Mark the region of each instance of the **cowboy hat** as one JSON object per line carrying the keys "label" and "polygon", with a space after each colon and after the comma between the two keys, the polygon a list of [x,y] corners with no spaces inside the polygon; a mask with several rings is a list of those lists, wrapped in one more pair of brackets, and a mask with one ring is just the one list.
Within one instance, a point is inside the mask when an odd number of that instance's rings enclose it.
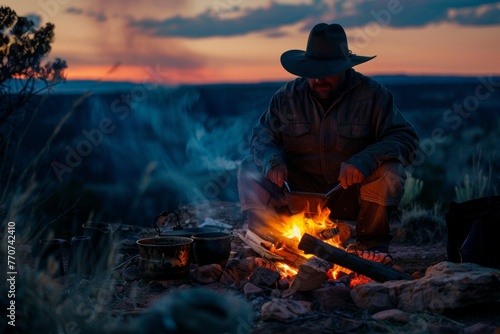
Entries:
{"label": "cowboy hat", "polygon": [[348,48],[347,38],[344,29],[338,24],[333,24],[319,23],[313,27],[309,35],[306,50],[290,50],[283,53],[280,60],[283,67],[289,72],[300,77],[311,78],[322,78],[329,77],[352,67],[368,61],[376,57],[374,56],[359,56],[352,54]]}

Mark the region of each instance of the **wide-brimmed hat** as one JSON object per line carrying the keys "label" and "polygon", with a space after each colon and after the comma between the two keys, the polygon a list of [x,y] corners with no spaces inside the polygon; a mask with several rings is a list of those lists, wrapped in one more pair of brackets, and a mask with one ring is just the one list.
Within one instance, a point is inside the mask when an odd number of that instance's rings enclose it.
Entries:
{"label": "wide-brimmed hat", "polygon": [[333,24],[319,23],[313,27],[309,35],[306,50],[290,50],[283,53],[280,60],[283,67],[289,72],[300,77],[311,78],[324,78],[334,75],[352,67],[368,61],[376,57],[374,56],[359,56],[351,53],[348,47],[347,38],[344,29],[338,24]]}

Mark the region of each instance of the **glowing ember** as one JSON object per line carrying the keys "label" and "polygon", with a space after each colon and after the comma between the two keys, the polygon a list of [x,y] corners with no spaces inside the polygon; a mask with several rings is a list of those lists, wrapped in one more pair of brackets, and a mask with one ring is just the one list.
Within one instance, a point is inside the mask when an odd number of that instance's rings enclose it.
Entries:
{"label": "glowing ember", "polygon": [[298,270],[284,263],[278,262],[275,263],[278,268],[280,272],[280,276],[283,278],[290,277],[292,278],[297,275],[298,271]]}
{"label": "glowing ember", "polygon": [[355,275],[355,277],[350,280],[350,287],[352,288],[357,285],[369,283],[373,281],[369,278],[365,276],[361,275]]}
{"label": "glowing ember", "polygon": [[330,279],[336,280],[346,275],[353,273],[352,271],[348,269],[334,264],[331,269],[327,272],[327,276],[329,280]]}

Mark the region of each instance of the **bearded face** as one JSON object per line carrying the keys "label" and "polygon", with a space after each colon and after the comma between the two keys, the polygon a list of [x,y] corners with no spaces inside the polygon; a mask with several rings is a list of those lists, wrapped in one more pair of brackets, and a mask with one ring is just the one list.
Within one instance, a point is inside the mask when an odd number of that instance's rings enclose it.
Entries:
{"label": "bearded face", "polygon": [[326,78],[316,79],[307,79],[310,89],[314,96],[320,99],[326,99],[331,98],[340,93],[342,89],[345,82],[346,76],[344,71],[340,73]]}

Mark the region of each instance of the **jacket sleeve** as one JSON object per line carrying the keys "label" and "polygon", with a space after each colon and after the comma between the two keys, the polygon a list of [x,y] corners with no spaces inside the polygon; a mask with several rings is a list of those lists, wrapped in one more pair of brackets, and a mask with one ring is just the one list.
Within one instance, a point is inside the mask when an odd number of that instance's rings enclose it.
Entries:
{"label": "jacket sleeve", "polygon": [[353,164],[362,172],[365,177],[369,176],[378,167],[384,162],[390,160],[397,160],[403,164],[403,166],[407,166],[413,162],[419,147],[419,138],[413,125],[407,121],[403,115],[394,104],[393,97],[391,93],[384,88],[380,87],[375,96],[375,102],[374,111],[370,122],[375,135],[374,142],[363,150],[349,158],[346,162]]}
{"label": "jacket sleeve", "polygon": [[250,152],[253,156],[256,164],[261,167],[264,175],[267,175],[268,171],[273,167],[281,164],[285,165],[285,161],[280,128],[281,124],[280,118],[278,116],[278,107],[277,96],[274,95],[267,110],[262,114],[256,126],[254,127],[250,144]]}

